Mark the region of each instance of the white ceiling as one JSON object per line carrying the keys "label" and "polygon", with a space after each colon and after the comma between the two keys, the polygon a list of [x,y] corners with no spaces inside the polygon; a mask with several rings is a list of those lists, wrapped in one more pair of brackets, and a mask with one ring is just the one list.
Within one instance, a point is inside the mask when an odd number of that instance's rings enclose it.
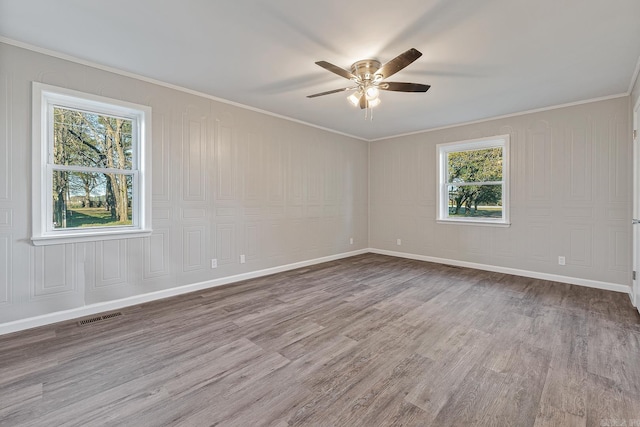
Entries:
{"label": "white ceiling", "polygon": [[[401,0],[393,2],[374,0],[323,0],[319,1],[283,0],[0,0],[0,36],[144,76],[358,137],[374,139],[573,102],[627,93],[640,57],[640,0]],[[382,104],[374,110],[373,121],[365,121],[363,111],[348,104],[344,92],[308,100],[306,95],[347,86],[350,82],[313,64],[321,59],[348,69],[355,60],[374,57],[384,63],[411,47],[421,50],[423,57],[388,80],[431,84],[428,93],[381,93]]]}

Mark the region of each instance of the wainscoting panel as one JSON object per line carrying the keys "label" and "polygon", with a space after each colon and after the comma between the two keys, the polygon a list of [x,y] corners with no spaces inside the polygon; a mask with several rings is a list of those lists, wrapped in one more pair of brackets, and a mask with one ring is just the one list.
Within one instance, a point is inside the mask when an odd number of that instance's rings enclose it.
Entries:
{"label": "wainscoting panel", "polygon": [[170,266],[169,252],[170,240],[169,242],[170,230],[156,227],[153,232],[153,234],[144,240],[144,268],[143,279],[151,279],[157,277],[169,276],[169,264]]}
{"label": "wainscoting panel", "polygon": [[9,77],[5,74],[0,74],[0,203],[4,201],[10,200],[11,180],[12,173],[11,162],[11,136],[11,105],[12,99],[9,84]]}
{"label": "wainscoting panel", "polygon": [[[12,155],[13,133],[12,129],[13,89],[13,78],[0,61],[0,313],[6,313],[12,309],[16,311],[19,304],[14,302],[13,296],[14,264],[15,229],[14,214],[20,203],[26,203],[26,194],[16,200],[12,193],[12,180],[17,171],[14,167],[15,160]],[[16,264],[18,271],[27,271],[27,276],[31,276],[28,258]],[[32,292],[27,279],[22,294],[28,294]],[[29,102],[20,103],[24,108],[28,108]],[[24,139],[20,142],[28,147],[28,140]],[[20,214],[26,216],[30,213],[25,212]],[[20,219],[16,217],[16,222],[20,223]],[[0,322],[2,322],[2,315],[0,314]]]}
{"label": "wainscoting panel", "polygon": [[170,161],[169,140],[170,125],[165,115],[159,111],[154,111],[152,121],[153,144],[152,151],[153,164],[152,169],[152,187],[153,201],[166,201],[170,201],[169,186],[171,175],[169,168]]}
{"label": "wainscoting panel", "polygon": [[236,262],[235,255],[236,254],[235,247],[235,224],[218,224],[216,232],[217,241],[216,250],[216,255],[219,266],[233,264]]}
{"label": "wainscoting panel", "polygon": [[96,242],[96,279],[95,284],[96,288],[125,284],[127,281],[128,265],[130,257],[127,248],[126,240],[109,240]]}
{"label": "wainscoting panel", "polygon": [[262,252],[261,247],[262,241],[261,234],[261,230],[260,223],[256,222],[254,223],[246,223],[244,235],[245,235],[245,246],[244,244],[245,251],[244,251],[247,261],[255,260],[259,259]]}
{"label": "wainscoting panel", "polygon": [[628,196],[631,190],[632,180],[629,176],[620,173],[621,170],[627,170],[628,166],[631,161],[632,152],[629,133],[629,126],[627,120],[628,114],[622,112],[609,118],[608,126],[603,126],[607,132],[603,139],[605,146],[609,148],[609,166],[607,170],[608,174],[609,190],[609,200],[612,202],[628,202]]}
{"label": "wainscoting panel", "polygon": [[205,244],[206,235],[205,234],[205,226],[192,226],[183,228],[183,243],[182,247],[183,253],[183,271],[185,272],[203,269],[207,267]]}
{"label": "wainscoting panel", "polygon": [[[289,149],[288,168],[290,177],[288,181],[288,196],[290,203],[294,206],[302,206],[304,201],[305,196],[304,191],[307,186],[305,185],[306,179],[306,152],[307,144],[290,144]],[[301,210],[296,210],[301,217],[302,213]]]}
{"label": "wainscoting panel", "polygon": [[217,147],[216,156],[216,160],[218,175],[218,189],[217,196],[218,200],[235,200],[235,152],[232,137],[232,129],[226,126],[218,125],[218,138],[216,143]]}
{"label": "wainscoting panel", "polygon": [[631,244],[631,233],[628,231],[626,226],[615,226],[608,229],[609,238],[608,251],[608,267],[610,271],[624,272],[628,273],[629,266],[628,253],[628,248]]}
{"label": "wainscoting panel", "polygon": [[[325,147],[321,145],[321,141],[314,141],[314,143],[308,145],[307,152],[308,154],[305,160],[304,166],[307,172],[307,202],[311,205],[319,206],[323,200],[324,181],[325,175],[323,157]],[[313,214],[312,215],[317,216],[317,214]]]}
{"label": "wainscoting panel", "polygon": [[283,144],[280,140],[273,138],[267,138],[266,145],[266,164],[270,166],[266,171],[268,190],[267,188],[269,204],[272,206],[280,206],[284,204],[285,196],[284,190],[286,166],[285,150],[283,148]]}
{"label": "wainscoting panel", "polygon": [[7,227],[7,228],[12,226],[12,210],[10,209],[6,209],[2,208],[4,209],[0,209],[0,227]]}
{"label": "wainscoting panel", "polygon": [[549,202],[551,199],[551,177],[549,171],[552,171],[552,130],[547,122],[543,121],[538,121],[531,126],[527,131],[527,137],[525,147],[527,160],[525,171],[528,178],[528,202]]}
{"label": "wainscoting panel", "polygon": [[570,265],[589,267],[593,267],[593,226],[589,223],[579,224],[581,223],[573,223],[568,226],[569,244],[569,249],[567,261]]}
{"label": "wainscoting panel", "polygon": [[550,221],[547,222],[530,223],[527,228],[527,234],[524,240],[526,239],[530,258],[539,261],[549,263],[552,261],[551,254],[551,248],[553,233],[553,223]]}
{"label": "wainscoting panel", "polygon": [[568,132],[568,136],[569,140],[567,144],[569,166],[568,170],[569,178],[567,181],[570,187],[567,200],[569,203],[582,202],[592,202],[593,168],[592,154],[593,150],[592,124],[590,120],[585,120],[580,127],[573,127]]}
{"label": "wainscoting panel", "polygon": [[12,255],[11,244],[12,240],[10,234],[0,234],[0,307],[4,304],[11,303],[11,298],[10,294],[11,288]]}
{"label": "wainscoting panel", "polygon": [[206,197],[206,170],[208,129],[206,112],[197,111],[194,107],[190,107],[187,112],[183,113],[183,135],[182,139],[183,159],[183,200],[188,201],[204,201]]}
{"label": "wainscoting panel", "polygon": [[264,156],[262,139],[260,135],[255,133],[249,133],[248,135],[245,153],[246,156],[244,172],[244,200],[249,201],[260,201],[262,197],[266,195],[264,188],[265,183],[263,169],[266,164]]}
{"label": "wainscoting panel", "polygon": [[36,299],[53,295],[58,295],[72,292],[75,290],[74,263],[74,245],[70,244],[58,245],[34,248],[33,273],[34,278],[31,298]]}

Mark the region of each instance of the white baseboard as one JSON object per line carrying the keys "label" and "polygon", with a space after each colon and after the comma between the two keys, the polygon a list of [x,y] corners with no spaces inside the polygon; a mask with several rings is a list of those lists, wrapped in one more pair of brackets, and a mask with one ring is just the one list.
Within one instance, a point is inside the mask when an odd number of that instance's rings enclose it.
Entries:
{"label": "white baseboard", "polygon": [[640,307],[637,303],[632,288],[630,288],[629,295],[632,305],[637,309],[640,314]]}
{"label": "white baseboard", "polygon": [[368,249],[357,250],[270,268],[240,274],[172,288],[133,296],[111,301],[87,305],[80,307],[0,324],[0,335],[79,318],[107,311],[115,310],[148,302],[197,291],[278,273],[353,256],[368,253]]}
{"label": "white baseboard", "polygon": [[631,287],[626,285],[585,279],[546,273],[510,268],[477,263],[427,256],[400,252],[369,248],[369,252],[379,254],[411,259],[431,262],[448,265],[502,273],[545,280],[571,284],[588,287],[606,290],[631,294]]}
{"label": "white baseboard", "polygon": [[638,311],[640,314],[640,294],[636,295],[636,293],[634,293],[633,286],[637,286],[637,283],[634,283],[632,287],[630,287],[629,294],[632,304]]}

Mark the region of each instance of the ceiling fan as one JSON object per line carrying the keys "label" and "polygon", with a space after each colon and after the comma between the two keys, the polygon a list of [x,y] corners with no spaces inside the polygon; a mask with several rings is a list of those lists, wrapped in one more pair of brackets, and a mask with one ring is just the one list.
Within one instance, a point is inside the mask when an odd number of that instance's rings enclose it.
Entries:
{"label": "ceiling fan", "polygon": [[319,61],[315,63],[325,69],[352,81],[356,85],[314,94],[306,97],[312,98],[335,93],[354,90],[356,91],[347,98],[353,105],[368,110],[380,104],[379,90],[406,92],[426,92],[431,86],[423,84],[400,82],[388,82],[384,80],[408,66],[420,57],[422,53],[415,49],[411,48],[383,65],[378,60],[368,59],[357,61],[351,65],[351,71],[342,68],[325,61]]}

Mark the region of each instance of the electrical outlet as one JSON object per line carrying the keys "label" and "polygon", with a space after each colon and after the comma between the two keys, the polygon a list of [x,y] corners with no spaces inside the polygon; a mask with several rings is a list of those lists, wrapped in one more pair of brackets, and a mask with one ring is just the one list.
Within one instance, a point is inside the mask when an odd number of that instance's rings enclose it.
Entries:
{"label": "electrical outlet", "polygon": [[559,256],[558,259],[558,264],[561,265],[565,265],[565,257],[563,256]]}
{"label": "electrical outlet", "polygon": [[352,246],[354,244],[354,240],[352,236],[349,241],[349,242]]}
{"label": "electrical outlet", "polygon": [[217,268],[217,259],[211,259],[211,268],[213,269]]}
{"label": "electrical outlet", "polygon": [[243,254],[241,255],[240,256],[240,262],[241,264],[245,263],[245,255]]}
{"label": "electrical outlet", "polygon": [[402,244],[401,239],[397,239],[396,244],[399,246]]}

